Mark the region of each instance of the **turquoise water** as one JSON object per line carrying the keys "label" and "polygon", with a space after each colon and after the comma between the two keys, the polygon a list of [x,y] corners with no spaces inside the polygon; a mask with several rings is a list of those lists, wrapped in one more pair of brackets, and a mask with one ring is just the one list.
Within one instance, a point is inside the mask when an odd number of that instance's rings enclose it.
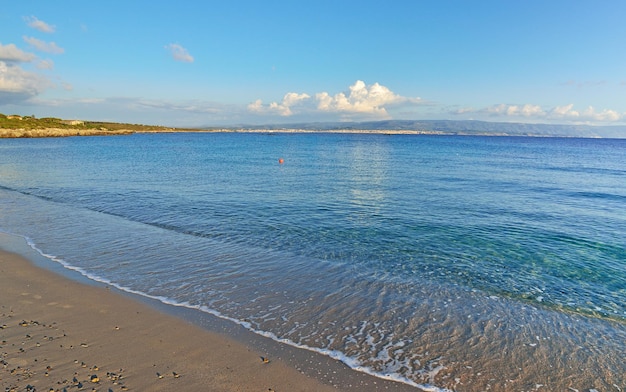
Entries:
{"label": "turquoise water", "polygon": [[464,391],[551,388],[626,390],[624,356],[626,345],[626,140],[390,135],[292,134],[222,134],[168,134],[56,139],[0,140],[0,230],[22,236],[44,255],[91,278],[133,292],[218,315],[277,340],[330,355],[359,370],[424,388]]}

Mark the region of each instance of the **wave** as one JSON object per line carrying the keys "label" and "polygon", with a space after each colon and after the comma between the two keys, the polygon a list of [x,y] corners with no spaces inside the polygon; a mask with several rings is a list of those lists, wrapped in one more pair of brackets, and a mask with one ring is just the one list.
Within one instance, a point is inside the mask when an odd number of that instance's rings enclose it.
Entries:
{"label": "wave", "polygon": [[[91,281],[104,284],[126,293],[157,301],[168,306],[179,307],[201,312],[238,325],[255,334],[272,340],[278,343],[313,352],[326,356],[343,363],[351,369],[377,378],[409,385],[420,389],[426,392],[453,392],[449,389],[438,387],[434,385],[418,383],[400,374],[394,373],[380,373],[370,367],[364,365],[358,360],[338,350],[333,350],[315,347],[297,343],[289,339],[282,338],[271,332],[255,328],[250,322],[227,316],[215,309],[202,305],[195,305],[188,302],[180,302],[164,296],[152,295],[115,282],[92,273],[82,268],[73,265],[61,258],[45,252],[37,246],[31,238],[1,230],[3,234],[23,239],[29,247],[45,258],[60,265],[65,269],[76,272]],[[436,368],[433,373],[436,374]]]}
{"label": "wave", "polygon": [[[398,261],[399,268],[397,272],[384,267],[395,280],[409,281],[427,269],[434,273],[426,277],[445,283],[459,284],[467,287],[552,310],[594,318],[609,319],[622,323],[626,322],[626,316],[616,288],[623,284],[623,274],[610,273],[617,267],[617,271],[624,266],[611,264],[611,260],[619,260],[624,250],[615,245],[596,242],[559,233],[514,225],[505,222],[498,225],[469,225],[464,228],[451,225],[427,225],[419,229],[426,233],[457,238],[458,249],[437,249],[437,255],[445,254],[453,263],[442,264],[422,249],[417,251],[401,237],[394,237],[392,232],[383,238],[393,238],[398,247],[408,249],[404,256],[418,259],[420,265]],[[328,248],[343,249],[342,257],[326,257],[313,247],[300,247],[295,251],[285,244],[271,242],[271,238],[254,232],[247,232],[247,226],[241,229],[245,233],[199,230],[177,226],[174,211],[159,217],[163,222],[152,221],[145,216],[134,215],[126,209],[124,213],[83,205],[71,205],[77,208],[176,233],[209,240],[228,246],[239,245],[245,247],[258,246],[266,251],[286,251],[294,254],[350,267],[357,262],[364,274],[377,273],[377,263],[370,263],[369,257],[375,261],[377,254],[363,254],[357,249],[348,249],[350,237],[359,233],[348,233],[346,238],[334,235]],[[509,251],[495,256],[485,255],[480,268],[475,268],[475,261],[466,258],[463,252],[473,247],[480,247],[482,242],[498,243],[502,249],[512,249],[506,242],[512,240],[534,243],[543,249],[544,256],[559,257],[546,264],[515,264],[516,260],[524,257]],[[569,266],[576,266],[577,270],[559,269],[565,261],[561,259],[559,244],[566,244],[579,252],[595,251],[604,256],[602,268],[594,268],[584,279],[602,282],[609,292],[595,293],[598,288],[578,287],[579,281],[589,266],[574,259],[566,261]],[[0,185],[0,188],[53,203],[69,204],[67,201],[30,191],[15,189]],[[299,245],[316,242],[316,233],[298,233]],[[572,301],[563,288],[575,290],[578,296],[586,296],[586,301]],[[493,273],[495,272],[505,284],[494,283]],[[533,280],[538,275],[557,283]],[[534,249],[528,257],[538,257]],[[383,249],[388,249],[389,244],[383,244]],[[163,211],[171,211],[166,206]],[[368,247],[367,252],[374,252]]]}

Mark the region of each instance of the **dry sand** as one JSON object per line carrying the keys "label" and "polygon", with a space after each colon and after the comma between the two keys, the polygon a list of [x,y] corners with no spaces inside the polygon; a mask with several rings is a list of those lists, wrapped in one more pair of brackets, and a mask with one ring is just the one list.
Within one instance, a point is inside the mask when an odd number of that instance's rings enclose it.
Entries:
{"label": "dry sand", "polygon": [[269,358],[269,364],[261,360],[265,355],[227,337],[211,332],[159,311],[103,287],[76,282],[35,266],[20,256],[0,250],[0,386],[6,391],[124,391],[333,391],[337,389],[305,375],[277,359]]}

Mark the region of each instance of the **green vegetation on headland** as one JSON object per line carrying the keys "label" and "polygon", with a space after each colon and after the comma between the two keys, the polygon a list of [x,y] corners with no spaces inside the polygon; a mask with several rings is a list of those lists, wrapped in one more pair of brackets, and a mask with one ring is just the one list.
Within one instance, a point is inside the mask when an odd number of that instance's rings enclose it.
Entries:
{"label": "green vegetation on headland", "polygon": [[200,131],[197,129],[186,129],[147,125],[73,120],[65,120],[57,118],[36,118],[32,116],[6,115],[0,113],[0,138],[25,138],[48,137],[90,136],[113,135],[126,135],[136,133],[165,132],[195,132]]}

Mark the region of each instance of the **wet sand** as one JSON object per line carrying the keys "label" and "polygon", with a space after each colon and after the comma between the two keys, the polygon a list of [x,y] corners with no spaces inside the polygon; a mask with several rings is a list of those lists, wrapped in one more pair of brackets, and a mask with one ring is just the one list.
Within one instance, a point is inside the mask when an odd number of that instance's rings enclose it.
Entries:
{"label": "wet sand", "polygon": [[23,256],[0,249],[0,387],[7,391],[158,391],[184,390],[189,391],[391,391],[402,392],[419,390],[405,384],[379,379],[347,368],[344,364],[322,355],[280,344],[208,315],[195,324],[185,320],[185,309],[177,309],[122,293],[98,283],[87,284],[58,274],[56,269],[44,269]]}
{"label": "wet sand", "polygon": [[116,293],[106,288],[78,283],[32,265],[29,261],[17,255],[0,251],[0,386],[7,391],[22,391],[29,390],[46,391],[80,390],[113,391],[133,390],[138,391],[206,390],[211,391],[328,391],[339,390],[309,377],[273,358],[268,362],[261,360],[267,356],[219,334],[210,332]]}

